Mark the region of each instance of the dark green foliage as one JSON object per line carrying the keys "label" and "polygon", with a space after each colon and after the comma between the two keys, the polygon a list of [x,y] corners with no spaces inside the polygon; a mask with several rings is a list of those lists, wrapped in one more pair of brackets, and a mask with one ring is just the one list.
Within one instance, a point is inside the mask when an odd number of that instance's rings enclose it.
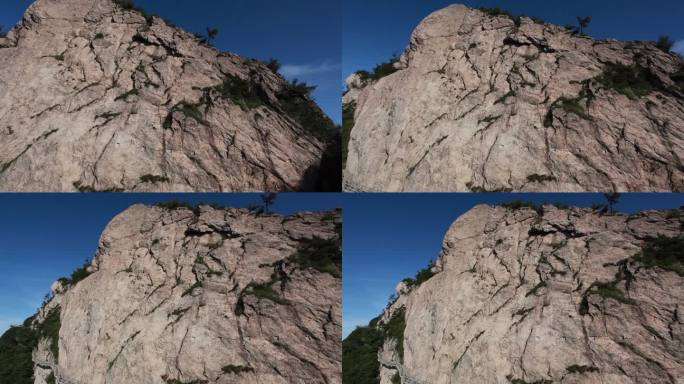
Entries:
{"label": "dark green foliage", "polygon": [[59,307],[54,307],[48,314],[43,322],[37,325],[36,329],[38,334],[39,339],[43,338],[50,341],[50,349],[57,362],[59,357],[59,350],[58,346],[59,338],[59,332],[61,325],[60,319],[61,311]]}
{"label": "dark green foliage", "polygon": [[342,356],[343,376],[342,380],[344,384],[379,384],[379,362],[377,356],[378,350],[383,346],[383,333],[372,325],[368,327],[360,327],[355,330],[344,339],[342,343]]}
{"label": "dark green foliage", "polygon": [[211,43],[218,35],[219,34],[219,30],[218,28],[214,28],[208,27],[207,29],[206,27],[207,35],[207,41]]}
{"label": "dark green foliage", "polygon": [[228,74],[224,79],[223,83],[212,88],[220,94],[222,98],[231,100],[235,104],[246,110],[252,109],[264,105],[268,105],[268,98],[258,84],[250,80],[245,80],[237,76]]}
{"label": "dark green foliage", "polygon": [[280,280],[276,276],[272,276],[272,280],[265,283],[257,283],[253,282],[247,285],[241,292],[234,310],[235,314],[239,316],[244,315],[244,296],[249,295],[253,295],[259,298],[269,300],[275,303],[284,305],[289,303],[284,299],[273,289],[272,285]]}
{"label": "dark green foliage", "polygon": [[511,375],[507,375],[506,378],[511,384],[553,384],[553,380],[546,380],[544,379],[538,380],[531,382],[526,381],[522,379],[515,378]]}
{"label": "dark green foliage", "polygon": [[646,239],[644,246],[640,254],[634,257],[635,261],[639,262],[648,268],[658,267],[668,271],[673,271],[684,278],[684,236],[681,236],[672,238],[660,235],[658,237]]}
{"label": "dark green foliage", "polygon": [[587,114],[584,107],[580,102],[585,96],[584,94],[580,94],[578,97],[574,98],[561,97],[554,102],[550,107],[545,117],[544,122],[544,127],[551,127],[553,124],[553,113],[554,109],[559,108],[570,114],[574,114],[586,120],[592,120],[591,116]]}
{"label": "dark green foliage", "polygon": [[320,140],[326,142],[330,141],[334,137],[337,132],[337,128],[332,120],[321,111],[313,102],[311,98],[311,93],[316,87],[307,85],[306,83],[299,83],[296,79],[287,84],[278,92],[277,97],[284,112],[298,122],[307,133]]}
{"label": "dark green foliage", "polygon": [[277,193],[265,193],[261,195],[261,199],[263,204],[263,209],[265,213],[269,213],[270,211],[270,207],[274,204],[277,197]]}
{"label": "dark green foliage", "polygon": [[432,267],[434,267],[434,261],[431,260],[426,268],[421,269],[416,273],[415,278],[407,278],[402,281],[410,288],[417,287],[421,285],[426,281],[433,277],[436,273],[432,272]]}
{"label": "dark green foliage", "polygon": [[667,36],[663,35],[661,35],[656,42],[656,47],[661,50],[667,53],[669,53],[674,45],[674,41]]}
{"label": "dark green foliage", "polygon": [[136,3],[132,0],[113,0],[113,2],[123,9],[138,12],[144,17],[148,18],[149,16],[144,9],[135,4]]}
{"label": "dark green foliage", "polygon": [[397,371],[393,376],[391,380],[392,384],[401,384],[401,377]]}
{"label": "dark green foliage", "polygon": [[553,176],[549,175],[544,175],[535,174],[527,176],[527,180],[530,182],[542,183],[547,182],[557,181],[557,178]]}
{"label": "dark green foliage", "polygon": [[396,341],[396,350],[400,358],[403,362],[403,357],[404,349],[403,345],[404,339],[404,331],[406,326],[405,315],[405,308],[403,307],[394,312],[393,316],[391,318],[387,323],[382,326],[385,339],[392,339]]}
{"label": "dark green foliage", "polygon": [[127,102],[129,97],[139,95],[139,90],[134,88],[134,89],[131,90],[115,98],[114,101],[123,100]]}
{"label": "dark green foliage", "polygon": [[170,210],[174,210],[184,208],[195,211],[193,210],[196,208],[192,204],[185,202],[173,200],[174,201],[160,202],[155,204],[155,206],[166,209]]}
{"label": "dark green foliage", "polygon": [[102,39],[106,36],[104,34],[100,32],[101,33],[97,33],[94,38],[95,40]]}
{"label": "dark green foliage", "polygon": [[276,59],[275,58],[271,58],[270,60],[264,63],[273,73],[278,73],[279,69],[280,71],[281,66],[280,62]]}
{"label": "dark green foliage", "polygon": [[684,92],[684,65],[682,65],[682,67],[676,72],[670,75],[671,79],[675,84],[675,86],[679,88],[680,92]]}
{"label": "dark green foliage", "polygon": [[123,192],[123,189],[114,187],[102,190],[95,189],[94,187],[87,185],[83,184],[81,181],[77,181],[73,183],[73,185],[79,192],[84,193],[106,193],[119,192]]}
{"label": "dark green foliage", "polygon": [[543,204],[538,205],[534,203],[529,201],[517,200],[512,201],[498,204],[500,206],[513,210],[517,210],[525,208],[530,208],[536,211],[539,215],[543,215]]}
{"label": "dark green foliage", "polygon": [[512,90],[502,96],[494,102],[494,105],[501,103],[503,103],[510,97],[514,97],[517,95],[516,91]]}
{"label": "dark green foliage", "polygon": [[597,367],[592,366],[580,365],[573,365],[566,368],[566,371],[571,374],[583,374],[589,372],[597,372],[599,371]]}
{"label": "dark green foliage", "polygon": [[592,16],[578,16],[577,19],[579,28],[578,29],[578,33],[583,36],[584,34],[584,30],[588,27],[592,20]]}
{"label": "dark green foliage", "polygon": [[617,63],[610,63],[605,66],[603,73],[596,78],[595,80],[607,88],[612,89],[632,99],[637,99],[647,95],[653,91],[660,90],[664,88],[658,79],[647,69],[635,64],[630,66]]}
{"label": "dark green foliage", "polygon": [[182,293],[181,297],[188,296],[186,295],[192,294],[193,291],[197,288],[198,288],[202,287],[203,283],[201,283],[203,282],[198,280],[191,286]]}
{"label": "dark green foliage", "polygon": [[167,375],[163,375],[162,378],[166,384],[206,384],[210,383],[206,380],[204,380],[196,379],[188,382],[184,382],[177,379],[169,379]]}
{"label": "dark green foliage", "polygon": [[354,117],[356,105],[355,103],[343,105],[342,118],[342,127],[341,131],[342,143],[342,166],[344,167],[346,164],[349,143],[352,129],[354,125]]}
{"label": "dark green foliage", "polygon": [[46,379],[46,384],[56,384],[56,379],[53,372],[50,372]]}
{"label": "dark green foliage", "polygon": [[72,285],[74,286],[86,278],[92,273],[88,271],[88,267],[92,264],[90,260],[86,260],[82,266],[73,271],[70,277],[62,277],[58,279],[63,285]]}
{"label": "dark green foliage", "polygon": [[208,124],[204,119],[203,113],[199,110],[198,105],[190,103],[186,101],[181,101],[173,107],[164,122],[162,126],[166,129],[170,129],[172,121],[173,114],[177,112],[182,114],[188,118],[194,119],[197,123],[204,125]]}
{"label": "dark green foliage", "polygon": [[33,349],[37,347],[38,341],[38,334],[31,327],[32,317],[24,322],[22,326],[13,326],[0,337],[0,383],[13,384],[33,384],[33,368],[32,353]]}
{"label": "dark green foliage", "polygon": [[302,269],[312,268],[321,272],[330,274],[336,277],[341,277],[342,271],[342,254],[339,238],[323,239],[316,236],[311,239],[306,239],[301,242],[296,253],[289,258],[289,261],[298,264]]}
{"label": "dark green foliage", "polygon": [[250,367],[245,366],[227,365],[222,368],[222,372],[224,373],[233,374],[238,374],[248,372],[254,372],[254,369]]}
{"label": "dark green foliage", "polygon": [[105,112],[101,114],[95,116],[95,120],[100,119],[110,120],[120,115],[121,115],[121,113],[109,112]]}
{"label": "dark green foliage", "polygon": [[482,7],[476,8],[479,10],[491,16],[505,16],[511,19],[514,23],[516,27],[520,27],[522,21],[521,18],[524,17],[528,17],[534,22],[538,24],[545,24],[544,20],[536,17],[524,15],[525,14],[517,15],[513,14],[513,13],[498,6],[494,7]]}
{"label": "dark green foliage", "polygon": [[169,178],[165,176],[147,174],[140,177],[140,181],[144,183],[154,183],[152,184],[161,183],[166,183],[171,182]]}
{"label": "dark green foliage", "polygon": [[392,74],[399,70],[393,66],[399,59],[396,55],[387,61],[376,65],[372,72],[364,71],[359,71],[356,73],[360,76],[361,80],[365,82],[369,80],[376,81],[382,78]]}

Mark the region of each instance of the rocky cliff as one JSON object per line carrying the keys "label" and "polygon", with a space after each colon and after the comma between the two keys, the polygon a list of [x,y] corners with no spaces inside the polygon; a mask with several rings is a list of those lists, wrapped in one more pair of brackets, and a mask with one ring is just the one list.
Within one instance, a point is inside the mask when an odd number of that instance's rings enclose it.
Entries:
{"label": "rocky cliff", "polygon": [[[461,5],[453,5],[427,16],[413,32],[409,45],[397,61],[377,68],[375,73],[359,72],[347,79],[349,90],[344,99],[348,118],[344,125],[352,127],[343,182],[347,190],[380,191],[668,191],[684,189],[684,59],[670,52],[664,52],[653,43],[598,40],[531,18],[515,17],[495,9],[477,10]],[[386,67],[393,63],[394,74]]]}
{"label": "rocky cliff", "polygon": [[[295,383],[341,383],[341,285],[340,212],[302,213],[284,217],[273,214],[256,215],[244,209],[200,207],[193,210],[175,206],[155,207],[136,205],[117,216],[107,225],[92,263],[53,284],[52,293],[37,315],[11,331],[32,334],[33,348],[25,357],[34,363],[29,365],[35,380],[21,381],[0,377],[2,383],[124,384]],[[0,360],[6,361],[9,348],[5,340],[0,340]],[[16,368],[22,364],[15,355]]]}
{"label": "rocky cliff", "polygon": [[320,176],[318,169],[328,141],[336,128],[309,97],[310,88],[303,84],[289,83],[274,71],[276,66],[218,51],[203,40],[137,8],[128,0],[37,0],[26,12],[22,20],[0,42],[0,191],[273,191],[311,189]]}
{"label": "rocky cliff", "polygon": [[[368,327],[358,329],[344,341],[344,383],[421,384],[468,383],[550,384],[555,383],[681,383],[684,376],[684,319],[682,315],[684,299],[684,209],[665,211],[646,211],[632,215],[614,214],[600,215],[587,208],[559,208],[549,205],[533,208],[513,204],[510,206],[477,206],[456,220],[444,238],[440,255],[435,265],[398,284],[396,298]],[[374,373],[356,371],[354,381],[348,377],[348,362],[360,353],[375,356]]]}

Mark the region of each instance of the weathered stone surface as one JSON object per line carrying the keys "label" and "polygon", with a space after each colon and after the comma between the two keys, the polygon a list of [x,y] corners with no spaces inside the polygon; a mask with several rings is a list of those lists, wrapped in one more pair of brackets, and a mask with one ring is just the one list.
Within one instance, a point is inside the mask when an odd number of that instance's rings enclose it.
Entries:
{"label": "weathered stone surface", "polygon": [[[387,339],[378,356],[381,363],[380,382],[386,384],[399,372],[402,383],[419,384],[472,383],[681,383],[684,376],[684,320],[681,314],[684,301],[684,276],[659,267],[647,267],[633,258],[642,248],[646,238],[661,235],[671,237],[683,236],[684,210],[648,211],[633,215],[599,215],[585,208],[560,209],[544,205],[542,215],[529,208],[515,209],[479,205],[455,221],[444,238],[441,254],[433,270],[438,271],[433,277],[408,292],[401,285],[398,299],[380,317],[381,329],[401,308],[406,310],[402,361],[393,339]],[[613,293],[589,293],[593,284],[615,282]]]}
{"label": "weathered stone surface", "polygon": [[[343,101],[356,106],[344,177],[346,189],[368,191],[667,191],[684,189],[684,61],[674,54],[661,51],[653,43],[598,40],[572,34],[563,28],[521,17],[518,25],[508,16],[492,16],[462,5],[453,5],[429,15],[416,29],[398,64],[403,69],[376,81],[360,82],[358,75],[348,78],[349,91]],[[637,64],[658,88],[645,96],[631,98],[595,80],[613,63]]]}
{"label": "weathered stone surface", "polygon": [[[51,372],[59,383],[89,384],[118,383],[160,384],[166,383],[341,383],[341,280],[339,276],[300,266],[288,259],[308,238],[337,239],[341,219],[340,212],[302,213],[286,217],[270,214],[256,216],[243,209],[215,209],[202,205],[198,214],[186,208],[174,209],[136,205],[114,218],[104,231],[88,277],[74,285],[54,284],[52,299],[40,310],[34,325],[41,324],[52,309],[61,308],[61,326],[59,330],[58,358],[51,352],[48,341],[43,339],[34,354],[36,384],[43,384]],[[246,286],[263,283],[269,285],[264,294],[247,293]]]}
{"label": "weathered stone surface", "polygon": [[[134,11],[123,10],[110,0],[37,0],[26,12],[23,19],[0,43],[0,191],[97,191],[114,190],[137,191],[265,191],[295,190],[310,187],[326,145],[306,131],[294,117],[286,112],[277,95],[288,83],[260,62],[221,52],[201,42],[191,34],[168,25],[158,17],[146,18]],[[265,102],[253,108],[244,108],[210,88],[221,85],[230,75],[251,82]],[[313,113],[323,114],[311,100],[307,99]]]}

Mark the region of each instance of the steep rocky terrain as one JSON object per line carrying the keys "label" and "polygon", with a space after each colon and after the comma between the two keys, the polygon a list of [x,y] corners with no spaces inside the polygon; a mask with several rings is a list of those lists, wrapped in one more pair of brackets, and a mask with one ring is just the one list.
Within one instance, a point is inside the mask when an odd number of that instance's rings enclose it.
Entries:
{"label": "steep rocky terrain", "polygon": [[427,16],[413,32],[409,46],[394,63],[394,72],[380,66],[383,73],[358,72],[347,79],[348,91],[344,98],[347,119],[343,126],[352,127],[343,182],[347,190],[380,191],[667,191],[684,189],[684,60],[675,54],[661,50],[653,43],[594,39],[528,17],[513,17],[495,9],[483,11],[459,5],[453,5]]}
{"label": "steep rocky terrain", "polygon": [[203,40],[137,8],[122,0],[37,0],[26,12],[22,20],[0,42],[0,191],[272,191],[312,189],[320,175],[318,169],[328,142],[335,133],[335,126],[309,97],[311,89],[304,84],[289,83],[274,71],[276,66],[218,51]]}
{"label": "steep rocky terrain", "polygon": [[[387,309],[367,327],[357,329],[343,343],[344,383],[421,384],[468,383],[550,384],[555,383],[682,383],[684,376],[684,238],[684,209],[665,211],[646,211],[632,215],[614,214],[600,215],[587,208],[560,208],[550,205],[532,208],[520,204],[507,206],[477,206],[456,220],[444,238],[440,256],[432,267],[418,273],[415,279],[406,279],[397,286],[396,300],[389,303]],[[360,355],[374,357],[377,365],[358,370],[351,362]]]}
{"label": "steep rocky terrain", "polygon": [[284,217],[273,214],[256,215],[244,209],[201,207],[191,209],[176,205],[152,206],[135,205],[116,217],[105,227],[94,261],[53,285],[51,295],[36,315],[0,338],[0,361],[14,358],[13,368],[29,365],[29,372],[8,372],[9,366],[0,367],[0,382],[16,384],[31,383],[103,384],[314,383],[341,383],[341,212],[302,213]]}

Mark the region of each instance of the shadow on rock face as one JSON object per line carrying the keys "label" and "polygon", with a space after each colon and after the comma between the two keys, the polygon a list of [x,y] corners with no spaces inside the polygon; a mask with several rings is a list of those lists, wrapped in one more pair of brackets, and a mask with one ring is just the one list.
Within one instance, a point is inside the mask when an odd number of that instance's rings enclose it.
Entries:
{"label": "shadow on rock face", "polygon": [[299,186],[299,191],[304,192],[341,192],[342,188],[342,168],[341,145],[341,137],[338,132],[329,142],[323,154],[320,164],[309,167],[306,171],[303,179]]}

